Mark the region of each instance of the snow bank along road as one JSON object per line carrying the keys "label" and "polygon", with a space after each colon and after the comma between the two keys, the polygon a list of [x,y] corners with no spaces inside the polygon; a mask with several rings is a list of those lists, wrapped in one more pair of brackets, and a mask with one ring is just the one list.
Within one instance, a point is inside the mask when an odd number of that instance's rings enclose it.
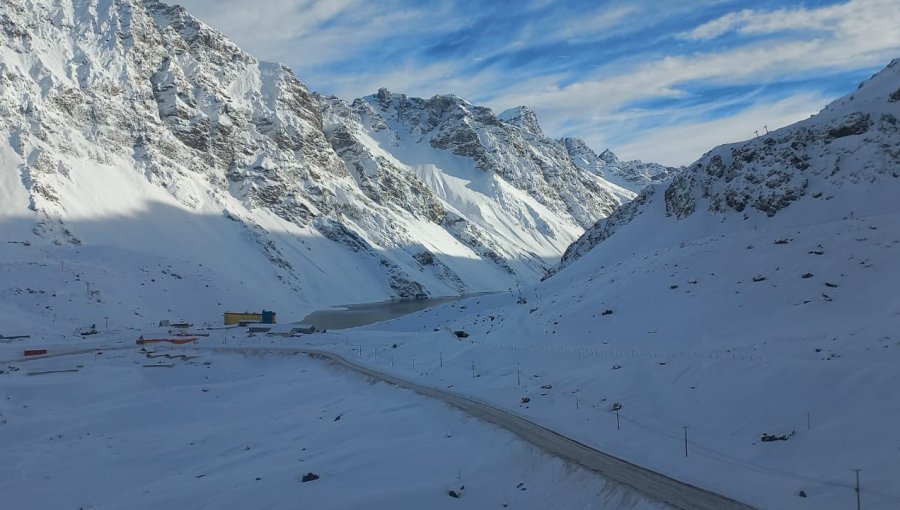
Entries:
{"label": "snow bank along road", "polygon": [[746,510],[752,507],[729,498],[677,480],[604,453],[546,428],[516,414],[477,400],[432,387],[426,386],[351,362],[339,355],[325,351],[297,348],[211,347],[176,347],[172,349],[209,350],[220,352],[232,352],[262,354],[269,352],[276,353],[300,353],[323,359],[371,378],[413,391],[425,396],[442,401],[475,417],[510,431],[524,440],[549,453],[598,473],[605,477],[630,487],[642,494],[678,508],[688,510],[724,510],[735,509]]}

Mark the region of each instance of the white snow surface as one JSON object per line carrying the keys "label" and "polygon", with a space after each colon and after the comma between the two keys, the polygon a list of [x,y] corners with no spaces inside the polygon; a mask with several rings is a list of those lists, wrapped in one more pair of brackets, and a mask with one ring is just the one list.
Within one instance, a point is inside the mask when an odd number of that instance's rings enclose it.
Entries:
{"label": "white snow surface", "polygon": [[[138,260],[175,271],[190,282],[197,314],[223,306],[307,311],[325,304],[374,301],[393,297],[436,296],[502,289],[540,279],[585,228],[634,195],[574,165],[560,142],[542,137],[539,127],[502,122],[490,110],[451,96],[396,102],[379,109],[375,96],[349,104],[312,94],[285,66],[259,61],[180,8],[155,1],[13,0],[0,5],[0,241],[30,242],[40,257],[21,252],[5,262],[37,260],[63,262],[85,251],[107,252],[103,265],[113,274],[133,273]],[[135,286],[130,314],[166,314],[171,307],[143,297]],[[91,266],[78,266],[81,281],[97,285],[104,276]],[[424,108],[400,108],[414,103]]]}
{"label": "white snow surface", "polygon": [[582,138],[562,138],[561,143],[565,145],[567,151],[575,165],[599,176],[611,184],[636,193],[649,185],[661,183],[669,180],[680,168],[668,167],[655,163],[638,160],[622,161],[608,148],[597,155]]}
{"label": "white snow surface", "polygon": [[[0,491],[5,509],[108,508],[115,509],[172,508],[280,508],[297,507],[328,509],[501,508],[537,509],[550,507],[655,509],[663,506],[542,453],[511,435],[414,393],[371,381],[302,356],[221,354],[152,348],[148,357],[131,347],[3,365],[3,399],[0,405]],[[43,371],[72,369],[78,371],[28,375]],[[306,473],[315,473],[320,479],[301,482]],[[449,496],[449,490],[457,491],[458,500]]]}
{"label": "white snow surface", "polygon": [[[655,470],[761,508],[810,509],[848,508],[856,503],[854,469],[861,469],[863,507],[889,509],[899,506],[900,445],[895,428],[900,419],[900,335],[900,130],[900,63],[894,62],[853,94],[829,106],[820,115],[757,140],[716,148],[667,184],[652,187],[588,231],[569,251],[560,270],[536,287],[456,302],[378,325],[323,335],[320,343],[346,355],[355,351],[362,361],[426,383],[454,389],[516,411],[587,444]],[[387,349],[394,361],[369,354],[374,345]],[[763,434],[788,437],[785,441],[762,442]],[[683,427],[687,427],[689,456],[685,457]],[[613,404],[620,403],[618,431]]]}
{"label": "white snow surface", "polygon": [[[860,468],[866,509],[900,506],[899,386],[900,332],[900,65],[896,62],[818,116],[755,140],[716,148],[668,182],[649,187],[606,219],[590,225],[633,196],[575,163],[565,147],[521,128],[528,115],[500,115],[450,95],[421,100],[384,92],[349,103],[313,95],[286,68],[257,61],[182,10],[151,1],[13,0],[0,6],[0,290],[0,335],[30,334],[28,341],[0,340],[4,360],[32,346],[59,350],[129,341],[162,318],[218,323],[224,310],[275,309],[283,323],[331,303],[376,301],[390,296],[505,289],[538,279],[585,227],[552,277],[534,286],[445,305],[375,326],[312,335],[302,340],[406,377],[490,401],[609,453],[762,508],[835,509],[853,507],[854,469]],[[599,497],[594,481],[437,405],[432,415],[405,410],[413,397],[339,378],[306,360],[260,360],[208,355],[211,365],[144,368],[132,348],[107,359],[92,355],[2,366],[2,494],[27,505],[39,486],[49,506],[77,495],[85,505],[192,504],[195,484],[212,482],[226,505],[275,482],[264,497],[273,507],[295,499],[303,454],[283,445],[307,436],[329,446],[344,440],[337,430],[376,437],[367,445],[353,439],[318,457],[330,473],[348,473],[346,479],[323,477],[320,486],[357,479],[365,495],[437,507],[456,503],[441,492],[455,485],[455,469],[423,460],[471,452],[489,490],[470,489],[478,502],[494,505],[513,481],[536,468],[549,480],[539,495],[564,507],[586,507]],[[372,459],[427,447],[438,448],[397,468],[420,481],[391,499],[398,480],[384,478]],[[359,412],[345,429],[299,427],[322,409]],[[99,450],[114,457],[93,464],[97,478],[63,479]],[[68,367],[82,363],[80,371],[26,377],[27,363]],[[471,443],[442,445],[443,424],[454,424]],[[326,490],[338,508],[361,504],[352,491]],[[393,429],[425,434],[412,442],[384,439]],[[98,340],[83,340],[75,333],[94,324],[103,332]],[[791,436],[785,441],[761,442],[762,433]],[[222,478],[193,476],[218,465]],[[61,484],[54,488],[28,473],[40,473]]]}

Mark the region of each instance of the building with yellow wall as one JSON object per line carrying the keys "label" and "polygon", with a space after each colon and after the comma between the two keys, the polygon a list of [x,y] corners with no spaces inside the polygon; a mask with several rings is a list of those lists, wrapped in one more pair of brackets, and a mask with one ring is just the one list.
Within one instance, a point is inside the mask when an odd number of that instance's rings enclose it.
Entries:
{"label": "building with yellow wall", "polygon": [[246,322],[247,323],[251,322],[255,323],[272,324],[276,323],[276,316],[275,312],[263,310],[261,313],[251,312],[224,312],[224,325],[232,325]]}

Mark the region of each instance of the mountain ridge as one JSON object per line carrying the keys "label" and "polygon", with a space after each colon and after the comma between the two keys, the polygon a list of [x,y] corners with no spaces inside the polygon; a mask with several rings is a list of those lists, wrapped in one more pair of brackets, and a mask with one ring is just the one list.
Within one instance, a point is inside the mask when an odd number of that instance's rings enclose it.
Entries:
{"label": "mountain ridge", "polygon": [[737,214],[746,221],[751,213],[774,217],[797,201],[830,200],[847,188],[889,182],[900,176],[900,128],[898,103],[900,93],[900,68],[900,59],[895,59],[852,93],[829,104],[818,114],[755,139],[718,146],[705,153],[699,160],[673,176],[670,182],[646,189],[631,203],[598,222],[586,231],[579,240],[567,249],[555,271],[570,264],[651,207],[647,202],[661,199],[666,217],[683,220],[704,210],[713,215]]}
{"label": "mountain ridge", "polygon": [[[0,112],[0,129],[9,143],[0,144],[0,163],[3,169],[0,212],[10,225],[8,236],[72,250],[98,246],[135,251],[184,264],[183,273],[211,271],[227,276],[252,270],[260,286],[275,289],[264,300],[308,305],[498,290],[538,280],[585,228],[634,195],[576,166],[560,143],[543,136],[532,111],[519,109],[528,122],[520,123],[451,95],[422,100],[384,91],[349,102],[315,94],[284,65],[260,61],[181,8],[157,1],[17,0],[0,5]],[[101,228],[103,217],[120,226],[119,217],[141,217],[143,235]],[[200,286],[209,314],[220,300]],[[232,258],[209,254],[203,246],[218,246]],[[334,280],[342,272],[352,284]],[[259,298],[240,297],[249,305]]]}
{"label": "mountain ridge", "polygon": [[[406,366],[388,367],[384,360],[365,359],[368,365],[443,386],[450,384],[466,396],[539,419],[549,427],[621,457],[760,508],[847,508],[857,500],[850,465],[868,472],[870,506],[887,509],[896,507],[897,457],[883,452],[894,440],[899,411],[897,364],[900,360],[900,256],[900,61],[895,60],[856,90],[810,118],[755,139],[715,147],[668,182],[646,187],[636,198],[597,223],[569,248],[553,275],[533,286],[452,304],[345,333],[332,350],[349,354],[351,346],[398,342],[397,357],[432,360],[463,369],[418,373]],[[465,342],[445,343],[447,331],[465,331]],[[472,359],[477,365],[477,378],[468,372]]]}

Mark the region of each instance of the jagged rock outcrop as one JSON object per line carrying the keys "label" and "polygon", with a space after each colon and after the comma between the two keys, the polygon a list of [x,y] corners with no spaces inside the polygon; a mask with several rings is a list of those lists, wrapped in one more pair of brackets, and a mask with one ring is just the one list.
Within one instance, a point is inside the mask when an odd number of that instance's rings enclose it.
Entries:
{"label": "jagged rock outcrop", "polygon": [[708,152],[696,162],[674,175],[671,182],[649,188],[630,204],[620,208],[607,218],[600,220],[567,249],[557,270],[568,265],[637,217],[662,200],[659,209],[672,219],[682,220],[696,214],[735,215],[746,220],[751,214],[772,217],[799,201],[828,200],[857,188],[868,188],[900,177],[900,105],[894,97],[900,88],[900,58],[860,86],[857,91],[829,105],[819,113],[808,119],[748,141],[720,146]]}
{"label": "jagged rock outcrop", "polygon": [[900,126],[897,119],[900,112],[884,89],[900,83],[900,60],[895,60],[884,70],[861,86],[856,92],[831,104],[812,118],[751,141],[719,147],[708,153],[675,180],[666,192],[666,214],[682,219],[702,208],[714,213],[756,211],[772,216],[793,203],[807,196],[818,198],[836,188],[897,177],[900,166]]}
{"label": "jagged rock outcrop", "polygon": [[[330,117],[330,125],[351,125],[354,130],[367,133],[381,149],[406,165],[432,164],[445,156],[443,152],[470,159],[478,169],[495,174],[511,185],[523,191],[558,215],[585,228],[634,195],[578,168],[558,141],[544,137],[535,115],[530,109],[520,107],[497,116],[488,108],[474,105],[454,95],[436,96],[429,99],[415,98],[381,89],[376,94],[347,103],[335,98],[322,98]],[[350,166],[358,166],[362,163],[351,156]]]}
{"label": "jagged rock outcrop", "polygon": [[622,162],[609,148],[597,155],[581,138],[565,138],[560,140],[565,146],[571,158],[576,165],[597,175],[612,183],[629,190],[637,192],[647,186],[668,181],[680,168],[669,167],[655,163],[636,160]]}
{"label": "jagged rock outcrop", "polygon": [[544,133],[539,124],[536,113],[526,106],[520,106],[514,108],[508,109],[498,115],[498,119],[505,123],[519,127],[524,131],[538,137],[544,137]]}
{"label": "jagged rock outcrop", "polygon": [[[260,273],[297,292],[327,288],[335,273],[365,289],[365,297],[405,297],[499,289],[537,279],[585,228],[633,195],[574,165],[562,144],[544,137],[533,112],[523,107],[503,116],[450,95],[420,100],[384,91],[349,103],[312,94],[285,65],[261,62],[180,8],[152,0],[11,0],[0,4],[0,155],[4,216],[29,215],[34,236],[62,245],[122,242],[108,229],[88,228],[85,223],[155,209],[161,201],[183,215],[201,216],[232,230],[271,266]],[[151,248],[163,252],[168,241],[169,218],[148,214],[139,220],[163,240]],[[233,250],[211,226],[196,240]]]}
{"label": "jagged rock outcrop", "polygon": [[566,239],[588,222],[605,215],[632,197],[631,193],[575,166],[560,142],[544,137],[533,111],[521,107],[497,116],[488,108],[473,105],[455,96],[436,96],[429,99],[414,98],[380,89],[376,94],[349,102],[334,97],[314,96],[324,114],[324,130],[336,153],[341,157],[365,195],[377,203],[401,213],[428,219],[472,252],[506,274],[541,276],[551,264],[546,248],[567,245]]}

